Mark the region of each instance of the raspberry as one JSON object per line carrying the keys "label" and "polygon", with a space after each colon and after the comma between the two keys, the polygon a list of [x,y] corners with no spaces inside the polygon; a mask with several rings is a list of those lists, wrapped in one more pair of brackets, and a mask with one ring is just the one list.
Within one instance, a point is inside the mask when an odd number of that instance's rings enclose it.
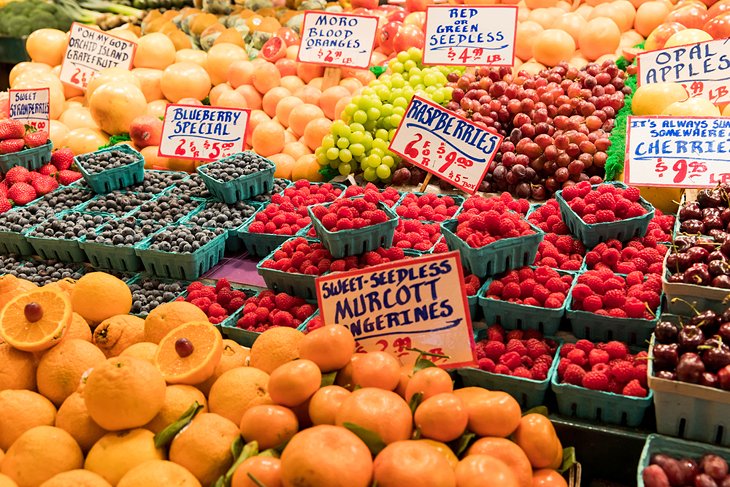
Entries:
{"label": "raspberry", "polygon": [[516,377],[520,377],[530,379],[532,379],[532,373],[527,368],[523,367],[518,367],[513,370],[512,375]]}
{"label": "raspberry", "polygon": [[589,354],[595,347],[595,345],[591,342],[589,340],[581,339],[582,340],[578,340],[575,344],[575,348],[583,351],[585,354]]}
{"label": "raspberry", "polygon": [[285,293],[279,293],[274,297],[274,301],[277,309],[287,311],[294,307],[296,302],[296,298],[289,295]]}
{"label": "raspberry", "polygon": [[599,390],[603,391],[607,390],[609,383],[609,378],[605,373],[596,371],[592,371],[587,373],[586,373],[582,380],[582,386],[588,389],[595,390]]}
{"label": "raspberry", "polygon": [[521,357],[527,354],[527,348],[520,340],[512,339],[507,342],[506,348],[506,352],[515,352]]}
{"label": "raspberry", "polygon": [[587,360],[586,355],[584,351],[579,349],[575,349],[568,353],[567,358],[574,364],[582,367],[586,364]]}
{"label": "raspberry", "polygon": [[219,292],[224,289],[230,289],[231,286],[229,282],[226,278],[222,278],[216,282],[215,289],[218,293]]}
{"label": "raspberry", "polygon": [[618,383],[625,384],[634,378],[634,368],[632,364],[628,361],[624,360],[615,360],[611,366],[611,374],[616,380]]}
{"label": "raspberry", "polygon": [[257,322],[261,323],[264,322],[268,321],[270,313],[269,309],[264,307],[260,307],[256,309],[255,314]]}
{"label": "raspberry", "polygon": [[582,386],[583,378],[586,374],[585,370],[580,366],[573,364],[567,366],[564,374],[563,381],[565,383]]}
{"label": "raspberry", "polygon": [[484,353],[486,357],[496,361],[504,354],[506,350],[506,346],[502,343],[497,341],[489,341],[483,348]]}
{"label": "raspberry", "polygon": [[495,368],[495,364],[491,359],[487,358],[482,358],[478,360],[478,367],[482,370],[486,371],[487,372],[494,372]]}
{"label": "raspberry", "polygon": [[227,314],[225,308],[219,304],[217,303],[212,303],[208,309],[208,316],[213,317],[222,317],[226,315]]}
{"label": "raspberry", "polygon": [[196,281],[197,282],[193,282],[186,287],[187,291],[190,292],[194,291],[201,290],[203,289],[204,285],[202,282]]}
{"label": "raspberry", "polygon": [[596,207],[598,211],[605,210],[611,212],[611,218],[613,218],[613,211],[615,207],[616,201],[614,195],[611,193],[604,193],[598,197],[596,203]]}
{"label": "raspberry", "polygon": [[495,341],[504,342],[505,332],[504,328],[500,325],[491,325],[487,330],[487,336],[489,341]]}
{"label": "raspberry", "polygon": [[595,312],[599,310],[603,307],[603,303],[601,297],[597,295],[592,295],[584,299],[582,304],[583,310],[590,312]]}
{"label": "raspberry", "polygon": [[294,309],[294,315],[298,320],[303,321],[310,317],[315,311],[315,307],[309,304],[304,304]]}
{"label": "raspberry", "polygon": [[537,380],[541,381],[546,380],[549,370],[549,366],[545,364],[539,364],[534,366],[531,370],[531,377],[533,380]]}
{"label": "raspberry", "polygon": [[560,354],[561,357],[567,357],[568,353],[576,348],[575,344],[571,343],[566,343],[561,347]]}
{"label": "raspberry", "polygon": [[561,358],[558,364],[557,370],[558,372],[559,377],[562,378],[568,366],[572,365],[572,364],[569,359],[565,358]]}
{"label": "raspberry", "polygon": [[494,369],[494,373],[505,375],[510,375],[511,371],[506,365],[502,364],[497,364]]}
{"label": "raspberry", "polygon": [[285,311],[279,311],[273,318],[272,325],[278,327],[293,327],[294,318],[289,312]]}
{"label": "raspberry", "polygon": [[604,350],[594,349],[589,352],[588,356],[588,360],[592,368],[597,364],[608,364],[610,358],[609,354]]}
{"label": "raspberry", "polygon": [[507,333],[505,340],[507,341],[507,342],[514,339],[517,340],[522,340],[525,333],[521,330],[512,330]]}
{"label": "raspberry", "polygon": [[515,352],[509,352],[502,355],[499,359],[499,363],[506,366],[511,370],[513,370],[521,365],[521,359],[519,355]]}
{"label": "raspberry", "polygon": [[638,380],[643,387],[647,388],[647,376],[648,366],[645,364],[639,364],[634,367],[634,373],[633,378]]}
{"label": "raspberry", "polygon": [[547,345],[542,342],[538,339],[533,338],[527,340],[525,344],[526,350],[527,355],[533,359],[537,359],[537,358],[546,354],[549,352]]}
{"label": "raspberry", "polygon": [[203,311],[207,315],[208,315],[209,307],[210,307],[212,303],[210,299],[205,297],[201,298],[197,298],[189,301],[192,305],[193,304]]}
{"label": "raspberry", "polygon": [[589,286],[581,283],[575,285],[572,291],[572,295],[574,299],[581,301],[585,300],[589,296],[593,294],[593,292]]}
{"label": "raspberry", "polygon": [[244,299],[242,298],[234,298],[232,299],[231,299],[226,308],[228,310],[229,314],[234,312],[244,306]]}
{"label": "raspberry", "polygon": [[634,379],[627,384],[622,390],[622,394],[628,396],[642,397],[646,397],[648,393],[646,389],[640,384],[638,380]]}
{"label": "raspberry", "polygon": [[624,343],[617,341],[610,341],[604,346],[604,350],[608,353],[611,359],[620,359],[625,357],[628,353],[628,347]]}
{"label": "raspberry", "polygon": [[634,187],[627,187],[623,192],[623,197],[632,202],[638,202],[640,198],[640,191],[638,188]]}
{"label": "raspberry", "polygon": [[623,308],[629,318],[642,318],[646,309],[645,304],[639,299],[635,297],[628,297],[625,303]]}
{"label": "raspberry", "polygon": [[623,290],[615,289],[610,289],[603,297],[603,303],[606,308],[621,308],[625,304],[626,298],[625,294]]}

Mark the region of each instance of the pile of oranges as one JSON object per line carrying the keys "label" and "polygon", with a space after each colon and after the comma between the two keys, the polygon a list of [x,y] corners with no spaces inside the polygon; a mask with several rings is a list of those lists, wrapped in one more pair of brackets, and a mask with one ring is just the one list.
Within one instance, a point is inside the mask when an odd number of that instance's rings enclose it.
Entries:
{"label": "pile of oranges", "polygon": [[382,351],[355,355],[355,340],[344,326],[326,326],[305,334],[291,328],[273,328],[261,334],[250,350],[224,338],[197,307],[182,301],[159,306],[144,320],[129,315],[132,294],[122,281],[105,273],[89,273],[76,282],[63,281],[39,287],[11,276],[0,277],[0,458],[0,487],[193,486],[334,486],[543,487],[568,486],[557,470],[563,461],[563,449],[550,420],[539,414],[522,415],[519,405],[509,394],[472,387],[454,390],[449,373],[420,359],[415,366],[402,366],[398,359]]}

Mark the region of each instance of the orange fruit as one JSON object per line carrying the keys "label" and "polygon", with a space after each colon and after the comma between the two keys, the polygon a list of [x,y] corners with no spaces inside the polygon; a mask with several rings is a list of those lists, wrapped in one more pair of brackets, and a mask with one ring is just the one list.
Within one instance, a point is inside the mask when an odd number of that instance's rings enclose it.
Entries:
{"label": "orange fruit", "polygon": [[134,344],[139,343],[144,341],[144,328],[145,320],[131,315],[124,314],[111,317],[101,322],[95,329],[93,335],[93,343],[103,351],[106,357],[114,357],[120,355],[125,349]]}
{"label": "orange fruit", "polygon": [[254,477],[262,485],[269,487],[282,487],[281,476],[281,459],[264,456],[256,456],[247,459],[237,468],[231,480],[231,487],[259,487],[259,485],[253,482],[249,474]]}
{"label": "orange fruit", "polygon": [[343,402],[336,416],[336,424],[343,427],[345,423],[352,423],[377,433],[386,444],[410,438],[412,431],[412,416],[408,404],[398,395],[390,391],[370,387],[356,390],[347,398]]}
{"label": "orange fruit", "polygon": [[291,113],[295,107],[302,105],[302,100],[296,96],[290,95],[292,96],[285,96],[284,98],[280,99],[276,106],[276,110],[275,115],[277,120],[285,127],[289,127],[289,118]]}
{"label": "orange fruit", "polygon": [[207,412],[207,401],[203,393],[193,386],[180,384],[166,386],[165,401],[161,410],[150,422],[144,426],[156,434],[177,420],[196,402],[203,407],[199,412]]}
{"label": "orange fruit", "polygon": [[258,405],[250,408],[243,415],[240,426],[241,433],[246,442],[257,441],[261,451],[279,446],[290,440],[297,432],[299,428],[297,417],[291,410],[285,407],[274,405]]}
{"label": "orange fruit", "polygon": [[505,463],[494,457],[480,454],[481,455],[469,455],[459,462],[455,472],[457,485],[459,487],[482,487],[486,486],[513,487],[518,487],[520,486],[513,472]]}
{"label": "orange fruit", "polygon": [[301,359],[283,364],[272,372],[269,380],[268,389],[272,400],[276,403],[286,406],[292,407],[303,403],[308,399],[319,389],[322,379],[322,375],[316,363],[310,360]]}
{"label": "orange fruit", "polygon": [[337,385],[345,388],[353,391],[354,387],[352,375],[354,368],[354,363],[366,354],[360,353],[352,355],[348,364],[337,372],[335,383]]}
{"label": "orange fruit", "polygon": [[0,391],[11,389],[17,389],[36,390],[36,364],[35,359],[32,353],[21,351],[12,347],[7,343],[0,339]]}
{"label": "orange fruit", "polygon": [[108,359],[95,367],[87,377],[83,395],[89,414],[93,420],[103,428],[112,431],[141,427],[154,418],[159,412],[164,404],[166,384],[161,374],[152,364],[140,359],[129,357],[117,357]]}
{"label": "orange fruit", "polygon": [[226,339],[223,342],[223,351],[220,360],[216,366],[212,375],[205,381],[195,386],[206,395],[208,395],[213,384],[223,373],[234,368],[246,366],[249,359],[249,355],[250,349],[243,347],[232,340]]}
{"label": "orange fruit", "polygon": [[411,378],[411,374],[413,371],[413,364],[402,365],[400,372],[399,383],[395,390],[396,393],[402,397],[406,398],[406,392],[408,384]]}
{"label": "orange fruit", "polygon": [[194,475],[183,467],[173,462],[162,460],[150,460],[135,467],[127,472],[121,479],[116,487],[145,487],[154,485],[182,487],[200,487],[201,485]]}
{"label": "orange fruit", "polygon": [[505,392],[497,391],[489,391],[479,388],[471,387],[454,391],[462,400],[469,414],[469,423],[468,428],[479,436],[493,436],[506,437],[513,433],[520,423],[521,417],[521,410],[519,404],[514,398]]}
{"label": "orange fruit", "polygon": [[0,337],[13,347],[20,350],[33,352],[47,349],[55,345],[63,338],[64,334],[72,319],[72,311],[71,302],[65,294],[57,290],[45,290],[41,288],[21,294],[10,300],[0,312]]}
{"label": "orange fruit", "polygon": [[105,356],[99,349],[89,342],[78,339],[65,340],[49,350],[42,356],[37,369],[37,383],[39,392],[59,407],[68,396],[78,389],[83,375],[90,369],[106,360]]}
{"label": "orange fruit", "polygon": [[405,390],[405,400],[410,401],[413,395],[419,392],[423,394],[423,400],[427,399],[437,394],[453,392],[453,381],[446,371],[438,367],[428,367],[419,370],[413,374],[409,380]]}
{"label": "orange fruit", "polygon": [[303,138],[308,147],[312,150],[316,150],[322,143],[323,138],[330,133],[332,122],[331,120],[325,117],[317,118],[310,121],[305,127],[303,134]]}
{"label": "orange fruit", "polygon": [[128,314],[132,306],[132,294],[125,282],[109,274],[101,272],[92,272],[81,277],[74,286],[71,300],[73,307],[73,311],[78,313],[90,324],[95,325],[115,315]]}
{"label": "orange fruit", "polygon": [[251,348],[250,357],[251,355],[250,366],[257,368],[269,374],[273,372],[276,368],[285,363],[299,358],[298,345],[305,335],[301,332],[295,329],[286,327],[276,327],[265,331],[258,337]]}
{"label": "orange fruit", "polygon": [[[81,469],[77,469],[60,473],[55,475],[51,478],[43,483],[40,487],[111,487],[111,484],[102,477],[95,473]],[[0,487],[4,484],[0,483]]]}
{"label": "orange fruit", "polygon": [[0,310],[12,299],[22,293],[30,291],[37,288],[37,285],[26,280],[17,278],[15,275],[7,274],[0,277]]}
{"label": "orange fruit", "polygon": [[520,447],[515,443],[505,438],[489,437],[483,437],[476,441],[468,450],[467,455],[488,455],[498,459],[505,463],[513,472],[520,487],[531,487],[532,479],[532,469],[528,457]]}
{"label": "orange fruit", "polygon": [[314,120],[320,118],[324,118],[324,112],[317,105],[309,103],[303,103],[305,104],[300,104],[291,110],[288,120],[289,126],[298,138],[304,135],[304,131],[307,125]]}
{"label": "orange fruit", "polygon": [[311,154],[313,152],[303,143],[298,141],[294,141],[296,142],[288,143],[285,147],[283,153],[292,157],[295,161],[303,156]]}
{"label": "orange fruit", "polygon": [[183,301],[175,301],[170,303],[166,303],[158,306],[149,313],[145,320],[145,341],[159,344],[163,337],[171,331],[181,325],[190,322],[194,322],[207,321],[207,315],[198,307],[190,303]]}
{"label": "orange fruit", "polygon": [[335,385],[331,385],[323,387],[316,391],[309,401],[308,410],[309,417],[314,425],[325,424],[329,424],[334,425],[337,412],[344,401],[352,392],[342,387]]}
{"label": "orange fruit", "polygon": [[323,91],[320,100],[320,106],[328,119],[333,120],[340,114],[335,111],[337,103],[340,99],[351,96],[351,92],[346,87],[337,85],[328,88]]}
{"label": "orange fruit", "polygon": [[151,460],[165,460],[164,450],[156,448],[154,444],[154,434],[149,430],[138,428],[125,431],[120,431],[107,433],[92,446],[86,457],[84,468],[100,475],[113,485],[117,485],[127,472],[140,465]]}
{"label": "orange fruit", "polygon": [[321,79],[315,79],[307,85],[300,88],[295,91],[294,95],[300,98],[304,103],[319,106],[322,93],[321,88]]}
{"label": "orange fruit", "polygon": [[83,464],[83,455],[80,448],[69,434],[58,428],[51,426],[36,426],[22,434],[7,451],[0,467],[0,472],[15,481],[19,487],[32,487],[37,486],[59,473],[81,468]]}
{"label": "orange fruit", "polygon": [[89,415],[83,396],[81,392],[73,392],[63,403],[58,410],[55,420],[55,426],[62,429],[70,434],[76,441],[85,453],[101,438],[108,432],[94,422]]}
{"label": "orange fruit", "polygon": [[414,417],[416,427],[420,429],[423,437],[443,442],[451,441],[460,437],[466,429],[469,417],[466,409],[460,398],[452,393],[442,393],[428,398],[417,407]]}
{"label": "orange fruit", "polygon": [[416,441],[397,441],[389,445],[378,454],[373,463],[373,472],[374,480],[378,486],[389,487],[398,487],[410,485],[426,487],[456,487],[455,475],[446,458],[433,447],[425,443]]}
{"label": "orange fruit", "polygon": [[276,87],[280,86],[281,82],[281,75],[278,69],[273,63],[265,62],[261,62],[255,64],[251,78],[251,83],[258,92],[264,94]]}
{"label": "orange fruit", "polygon": [[353,433],[346,429],[330,425],[318,425],[302,431],[295,435],[287,445],[281,456],[281,475],[284,486],[329,486],[368,487],[371,483],[373,465],[370,451],[364,443]]}
{"label": "orange fruit", "polygon": [[435,448],[438,452],[442,454],[449,464],[452,469],[455,469],[459,462],[459,460],[449,446],[444,443],[437,441],[429,439],[420,439],[418,440],[411,440],[425,443]]}
{"label": "orange fruit", "polygon": [[6,390],[0,392],[0,449],[6,450],[25,432],[34,427],[43,425],[52,426],[55,420],[56,409],[50,401],[38,393],[25,390]]}
{"label": "orange fruit", "polygon": [[541,469],[533,471],[532,487],[568,487],[568,484],[564,477],[558,472],[552,469]]}
{"label": "orange fruit", "polygon": [[551,421],[544,415],[531,413],[522,417],[518,426],[513,435],[513,439],[523,450],[529,459],[533,468],[538,469],[550,467],[554,462],[555,458],[559,456],[562,462],[562,447]]}
{"label": "orange fruit", "polygon": [[268,393],[269,374],[252,367],[240,367],[224,372],[212,386],[208,398],[210,411],[226,418],[238,426],[246,410],[256,405],[265,404],[271,404],[272,400]]}
{"label": "orange fruit", "polygon": [[260,110],[262,107],[262,97],[254,87],[250,85],[244,85],[234,89],[239,93],[245,97],[247,107],[253,110]]}
{"label": "orange fruit", "polygon": [[240,435],[239,429],[234,423],[219,415],[211,413],[203,413],[196,416],[191,423],[174,438],[170,446],[169,455],[170,460],[184,467],[189,471],[205,486],[211,485],[230,468],[234,460],[231,451],[231,445]]}
{"label": "orange fruit", "polygon": [[141,342],[132,345],[125,349],[118,357],[132,357],[144,360],[154,365],[155,364],[154,360],[157,350],[157,345],[150,342]]}
{"label": "orange fruit", "polygon": [[371,387],[375,387],[391,391],[396,388],[400,380],[400,373],[401,365],[398,359],[386,352],[370,352],[360,356],[357,360],[353,362],[352,376],[353,384],[364,388]]}
{"label": "orange fruit", "polygon": [[310,360],[317,364],[323,373],[331,372],[342,368],[350,361],[355,349],[355,341],[351,333],[346,327],[338,325],[320,327],[307,334],[299,343],[299,354],[301,358]]}
{"label": "orange fruit", "polygon": [[276,167],[274,177],[279,178],[290,179],[291,177],[292,169],[296,161],[293,157],[287,154],[283,153],[278,153],[280,154],[275,154],[268,157],[270,161],[274,163]]}
{"label": "orange fruit", "polygon": [[276,107],[279,101],[283,98],[292,94],[290,90],[282,86],[273,88],[265,93],[262,99],[262,107],[264,112],[270,117],[274,117],[276,114]]}
{"label": "orange fruit", "polygon": [[92,332],[87,322],[79,314],[74,312],[72,315],[72,319],[70,324],[64,337],[64,340],[68,340],[73,338],[80,339],[90,342],[92,341]]}
{"label": "orange fruit", "polygon": [[0,474],[0,487],[17,487],[17,483],[9,477],[1,473]]}
{"label": "orange fruit", "polygon": [[254,151],[263,157],[267,157],[279,153],[283,150],[285,143],[284,127],[279,123],[272,120],[259,123],[252,132],[251,144]]}
{"label": "orange fruit", "polygon": [[156,365],[168,383],[187,384],[194,385],[202,382],[211,377],[223,353],[223,339],[218,329],[207,321],[186,323],[169,332],[160,342],[155,358]]}

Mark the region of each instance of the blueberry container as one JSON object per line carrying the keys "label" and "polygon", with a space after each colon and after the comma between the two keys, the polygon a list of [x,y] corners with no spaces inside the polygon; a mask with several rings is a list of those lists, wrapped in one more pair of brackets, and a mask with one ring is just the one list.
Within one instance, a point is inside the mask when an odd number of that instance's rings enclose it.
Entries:
{"label": "blueberry container", "polygon": [[313,208],[317,206],[329,207],[332,203],[308,207],[308,211],[317,236],[336,259],[357,255],[383,247],[387,248],[391,247],[395,229],[398,224],[399,218],[393,210],[382,202],[378,202],[378,208],[384,211],[388,217],[387,221],[355,229],[332,232],[326,229],[318,218],[314,215]]}
{"label": "blueberry container", "polygon": [[[96,193],[103,194],[142,182],[144,178],[144,159],[142,154],[127,144],[121,144],[74,157],[76,164],[84,179],[87,183]],[[135,162],[123,166],[105,170],[97,173],[89,173],[84,166],[85,161],[102,153],[110,152],[112,151],[120,151],[126,154],[132,154],[135,158]]]}
{"label": "blueberry container", "polygon": [[68,263],[86,262],[86,254],[81,248],[78,240],[57,239],[56,238],[32,236],[28,235],[27,240],[33,248],[34,252],[42,258],[48,260],[56,260]]}
{"label": "blueberry container", "polygon": [[32,228],[22,233],[18,233],[7,231],[0,231],[0,253],[5,254],[16,254],[25,256],[32,255],[34,251],[32,246],[25,236],[25,233],[33,229]]}
{"label": "blueberry container", "polygon": [[[638,202],[648,211],[643,215],[613,222],[588,224],[570,208],[562,196],[562,190],[555,192],[555,197],[559,204],[562,217],[572,234],[581,240],[587,248],[593,248],[599,243],[612,239],[616,239],[624,242],[636,237],[642,237],[646,234],[649,222],[654,218],[655,210],[653,206],[642,197]],[[610,184],[622,189],[629,187],[621,182],[608,182],[603,184]],[[593,185],[592,189],[596,189],[599,185]]]}
{"label": "blueberry container", "polygon": [[[115,245],[95,242],[84,239],[80,240],[79,246],[85,253],[89,262],[93,267],[112,270],[120,272],[138,272],[144,268],[141,260],[136,253],[136,248],[146,242],[148,237],[133,245]],[[97,234],[101,233],[105,225],[101,225],[96,231]]]}
{"label": "blueberry container", "polygon": [[[235,154],[211,163],[197,167],[197,172],[203,180],[210,193],[218,200],[230,204],[256,196],[271,191],[273,185],[274,173],[276,169],[274,163],[250,151]],[[241,156],[243,154],[250,154],[267,162],[270,167],[252,174],[243,176],[231,181],[225,182],[220,181],[208,175],[206,168],[211,164],[217,164],[224,163],[233,158]]]}
{"label": "blueberry container", "polygon": [[539,244],[544,239],[544,232],[532,224],[528,223],[535,233],[530,235],[498,240],[488,245],[478,248],[472,248],[463,240],[456,235],[457,220],[453,219],[441,223],[441,230],[450,250],[458,250],[461,256],[462,263],[467,270],[481,278],[494,275],[509,270],[530,265],[534,262]]}
{"label": "blueberry container", "polygon": [[[244,250],[244,242],[236,230],[238,227],[233,228],[224,228],[227,230],[226,247],[226,251],[239,253]],[[180,220],[180,224],[186,224],[193,225],[191,218],[205,210],[210,202],[206,202],[188,214]],[[256,209],[255,214],[257,210],[261,208],[262,204],[259,202],[247,201],[246,203]],[[206,228],[214,230],[222,227],[202,226]],[[248,220],[249,216],[244,222],[244,225]]]}
{"label": "blueberry container", "polygon": [[45,144],[38,147],[27,149],[12,153],[4,154],[0,154],[0,172],[5,173],[13,167],[18,166],[24,167],[30,171],[36,170],[49,163],[51,159],[51,155],[53,144],[49,139]]}
{"label": "blueberry container", "polygon": [[[291,295],[303,298],[309,301],[317,301],[316,279],[320,275],[315,275],[285,272],[277,269],[267,268],[262,266],[263,262],[267,260],[272,259],[277,250],[282,246],[279,246],[257,264],[257,271],[263,278],[268,288],[277,293],[284,292]],[[310,242],[319,242],[316,239],[306,238]],[[291,237],[290,239],[299,237]]]}
{"label": "blueberry container", "polygon": [[[175,280],[165,279],[143,273],[138,273],[131,280],[126,281],[129,286],[131,286],[135,284],[142,285],[145,280],[153,279],[165,284],[179,284],[184,290],[191,282],[186,280],[181,281],[176,279]],[[143,318],[149,313],[143,312],[138,313],[134,312],[135,299],[135,295],[133,292],[133,308],[130,314]],[[160,301],[160,304],[168,303],[177,299],[180,295],[179,291],[178,293],[174,293],[174,297],[170,299]]]}

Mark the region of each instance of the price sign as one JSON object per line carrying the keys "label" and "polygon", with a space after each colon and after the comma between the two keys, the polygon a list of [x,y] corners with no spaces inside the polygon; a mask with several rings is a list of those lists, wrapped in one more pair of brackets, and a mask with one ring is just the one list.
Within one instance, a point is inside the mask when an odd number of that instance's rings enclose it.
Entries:
{"label": "price sign", "polygon": [[429,6],[426,11],[426,39],[422,62],[427,65],[496,66],[514,66],[518,6],[463,6],[441,5],[439,6]]}
{"label": "price sign", "polygon": [[60,76],[62,82],[85,90],[90,80],[100,71],[107,68],[117,67],[131,69],[137,44],[128,40],[75,23],[71,27],[68,46],[63,59]]}
{"label": "price sign", "polygon": [[663,82],[670,82],[682,84],[690,97],[699,97],[707,99],[716,104],[726,103],[730,102],[730,93],[728,85],[730,78],[730,39],[721,39],[642,53],[638,55],[638,70],[637,81],[638,85]]}
{"label": "price sign", "polygon": [[432,358],[440,366],[455,367],[473,365],[476,361],[472,329],[459,252],[451,252],[370,267],[353,271],[327,275],[317,278],[318,302],[321,316],[327,325],[345,325],[356,339],[358,351],[387,351],[397,356],[406,364],[416,361],[418,353],[406,349],[415,348],[432,353],[446,355],[450,358]]}
{"label": "price sign", "polygon": [[334,67],[368,68],[375,43],[375,37],[378,24],[378,17],[314,11],[305,11],[301,33],[301,41],[296,61]]}
{"label": "price sign", "polygon": [[158,150],[159,156],[164,157],[212,161],[243,151],[246,132],[250,115],[250,109],[224,108],[216,108],[201,106],[170,104],[166,108],[160,145]]}
{"label": "price sign", "polygon": [[624,178],[627,184],[647,186],[689,188],[702,188],[711,187],[723,182],[730,182],[730,118],[692,117],[641,117],[629,116],[627,122],[626,159]]}
{"label": "price sign", "polygon": [[35,89],[13,89],[9,90],[9,110],[10,118],[21,121],[25,125],[31,126],[38,130],[43,130],[48,131],[50,126],[50,92],[49,88],[39,88]]}
{"label": "price sign", "polygon": [[471,194],[477,191],[504,137],[478,126],[464,118],[460,117],[437,104],[418,96],[414,96],[390,144],[391,151],[438,177],[445,180]]}

